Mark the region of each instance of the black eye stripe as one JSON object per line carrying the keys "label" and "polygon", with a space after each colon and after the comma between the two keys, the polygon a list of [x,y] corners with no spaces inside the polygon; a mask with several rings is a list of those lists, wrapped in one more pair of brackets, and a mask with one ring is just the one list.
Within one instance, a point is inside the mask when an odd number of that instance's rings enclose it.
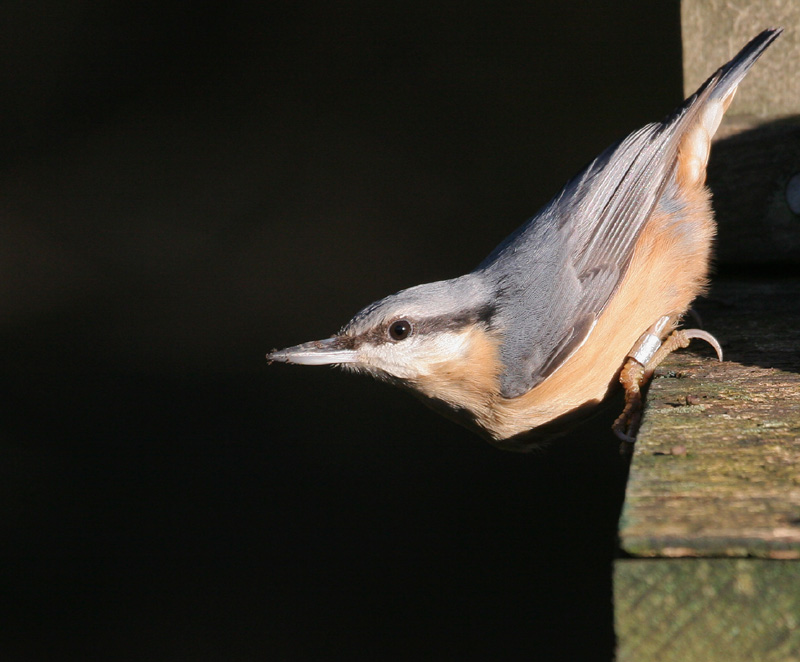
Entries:
{"label": "black eye stripe", "polygon": [[393,325],[404,322],[410,326],[408,335],[423,336],[439,332],[458,331],[470,325],[479,324],[491,329],[492,323],[492,318],[495,312],[494,305],[488,304],[478,308],[458,311],[450,314],[430,317],[423,319],[395,318],[389,322],[380,323],[356,335],[352,333],[353,322],[340,333],[341,342],[343,347],[354,349],[364,344],[370,344],[395,343],[407,337],[397,338],[391,334]]}

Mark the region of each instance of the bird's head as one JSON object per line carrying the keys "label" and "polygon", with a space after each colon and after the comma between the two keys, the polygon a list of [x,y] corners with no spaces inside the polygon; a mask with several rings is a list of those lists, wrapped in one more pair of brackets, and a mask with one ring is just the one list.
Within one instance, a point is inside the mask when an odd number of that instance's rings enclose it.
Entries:
{"label": "bird's head", "polygon": [[379,300],[362,310],[337,334],[329,338],[271,352],[267,360],[304,365],[336,365],[353,371],[366,372],[380,379],[404,386],[421,395],[439,410],[444,403],[447,413],[465,414],[471,419],[491,406],[490,401],[498,392],[497,380],[500,369],[497,337],[498,329],[494,328],[492,300],[479,280],[471,276],[417,286]]}

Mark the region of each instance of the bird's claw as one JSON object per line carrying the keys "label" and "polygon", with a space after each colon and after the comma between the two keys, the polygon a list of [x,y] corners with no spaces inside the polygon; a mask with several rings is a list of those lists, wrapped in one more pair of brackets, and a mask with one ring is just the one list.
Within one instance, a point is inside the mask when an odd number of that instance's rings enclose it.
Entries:
{"label": "bird's claw", "polygon": [[684,330],[679,330],[673,333],[682,333],[688,341],[694,338],[704,340],[709,344],[710,344],[715,351],[719,361],[723,361],[723,351],[720,344],[714,336],[707,332],[701,329],[688,329]]}
{"label": "bird's claw", "polygon": [[715,351],[719,360],[723,361],[723,351],[717,339],[706,331],[699,329],[679,329],[674,331],[663,341],[658,349],[648,361],[644,364],[632,356],[628,357],[620,374],[620,382],[625,392],[625,406],[623,411],[613,424],[612,430],[616,436],[624,442],[631,443],[635,442],[641,421],[643,408],[642,389],[649,381],[658,365],[671,353],[678,349],[688,347],[692,339],[702,339],[709,343]]}

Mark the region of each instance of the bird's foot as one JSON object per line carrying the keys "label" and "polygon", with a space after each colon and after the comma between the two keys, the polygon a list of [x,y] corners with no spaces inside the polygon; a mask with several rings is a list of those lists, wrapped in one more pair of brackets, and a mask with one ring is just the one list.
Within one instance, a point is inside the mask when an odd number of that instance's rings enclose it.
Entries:
{"label": "bird's foot", "polygon": [[613,425],[612,430],[618,438],[629,443],[635,442],[641,420],[643,407],[642,390],[650,380],[655,370],[666,357],[675,350],[688,347],[692,339],[703,339],[714,348],[719,360],[723,360],[722,348],[716,339],[708,332],[698,329],[679,329],[672,332],[665,340],[660,341],[659,333],[666,327],[669,317],[662,317],[650,330],[641,337],[628,357],[620,374],[620,382],[625,392],[625,407]]}

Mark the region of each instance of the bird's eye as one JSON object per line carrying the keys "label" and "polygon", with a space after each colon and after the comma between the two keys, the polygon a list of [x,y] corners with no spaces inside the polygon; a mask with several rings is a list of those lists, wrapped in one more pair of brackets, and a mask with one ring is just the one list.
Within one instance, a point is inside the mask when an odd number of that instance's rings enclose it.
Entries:
{"label": "bird's eye", "polygon": [[412,324],[406,320],[399,320],[392,323],[389,328],[388,332],[391,339],[398,341],[402,340],[410,336],[412,332]]}

